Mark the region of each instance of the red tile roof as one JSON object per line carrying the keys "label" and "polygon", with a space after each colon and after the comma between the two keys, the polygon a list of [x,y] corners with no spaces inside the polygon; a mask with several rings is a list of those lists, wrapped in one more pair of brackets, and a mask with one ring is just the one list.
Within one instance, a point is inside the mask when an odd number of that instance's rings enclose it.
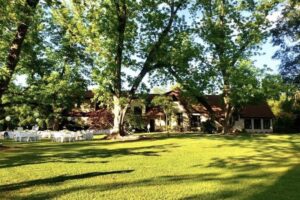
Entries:
{"label": "red tile roof", "polygon": [[275,118],[275,117],[269,106],[266,102],[263,102],[256,105],[248,105],[243,108],[240,113],[240,116],[243,118]]}
{"label": "red tile roof", "polygon": [[147,109],[146,116],[151,117],[157,117],[161,116],[164,117],[165,115],[162,109],[157,106],[153,107],[150,107]]}
{"label": "red tile roof", "polygon": [[[266,102],[263,102],[259,103],[245,106],[240,112],[240,116],[243,118],[273,118],[275,117],[269,106]],[[189,113],[199,113],[208,115],[208,113],[205,107],[201,104],[189,104],[185,98],[180,96],[180,90],[175,90],[173,91],[168,92],[164,95],[169,95],[174,97],[181,102],[181,103]],[[216,112],[217,116],[221,117],[224,116],[223,109],[224,107],[221,95],[206,95],[207,100],[210,105],[211,105],[213,110]],[[146,116],[153,116],[151,117],[160,116],[164,116],[164,114],[163,110],[158,107],[149,107],[146,112]],[[148,102],[150,103],[155,96],[159,96],[159,94],[149,94],[147,97]],[[91,91],[87,91],[86,94],[86,98],[93,98],[94,96],[93,92]],[[76,115],[82,115],[82,113],[73,113]]]}
{"label": "red tile roof", "polygon": [[[246,105],[240,112],[241,117],[244,118],[273,118],[275,117],[268,104],[264,101],[263,102],[259,102],[256,104]],[[190,104],[185,101],[183,97],[180,97],[180,91],[177,90],[166,93],[168,95],[175,95],[181,102],[189,113],[193,112],[209,115],[205,107],[201,104]],[[224,106],[221,95],[205,95],[207,101],[211,106],[214,111],[217,115],[217,117],[221,117],[224,116]]]}

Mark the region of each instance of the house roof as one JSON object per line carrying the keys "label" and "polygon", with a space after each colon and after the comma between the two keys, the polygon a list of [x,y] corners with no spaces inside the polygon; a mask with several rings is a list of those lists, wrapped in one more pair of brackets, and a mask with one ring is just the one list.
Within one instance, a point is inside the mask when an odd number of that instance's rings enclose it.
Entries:
{"label": "house roof", "polygon": [[[243,118],[273,118],[275,117],[268,104],[264,101],[260,102],[255,103],[257,104],[250,104],[243,107],[240,112],[240,116]],[[202,104],[198,103],[199,104],[196,103],[190,104],[184,100],[185,99],[180,96],[180,91],[178,90],[177,90],[166,93],[168,95],[175,95],[177,99],[181,101],[181,102],[188,112],[193,113],[199,113],[203,114],[208,115],[208,111],[207,110]],[[224,115],[224,106],[221,95],[205,95],[207,101],[212,108],[215,113],[216,113],[217,117],[223,117]]]}
{"label": "house roof", "polygon": [[[243,118],[273,118],[275,117],[268,104],[264,101],[262,102],[257,102],[256,104],[246,105],[240,112],[240,116]],[[202,104],[198,103],[189,103],[187,99],[181,96],[181,92],[179,89],[175,89],[164,94],[167,95],[172,96],[173,100],[180,101],[180,102],[186,110],[187,112],[192,113],[200,113],[208,116],[208,112]],[[211,106],[214,112],[216,113],[217,117],[224,117],[224,106],[221,95],[205,95],[207,101]],[[163,110],[157,106],[148,107],[146,112],[146,116],[156,117],[159,116],[164,116]],[[148,94],[146,99],[149,104],[155,96],[159,96],[163,94]],[[93,91],[86,91],[86,98],[93,98],[94,96]],[[78,115],[79,113],[74,114]]]}
{"label": "house roof", "polygon": [[158,106],[153,106],[155,107],[151,107],[147,108],[146,115],[146,116],[151,117],[161,117],[159,116],[164,117],[165,115],[165,114],[162,109]]}
{"label": "house roof", "polygon": [[275,117],[269,106],[266,102],[264,102],[254,105],[248,105],[243,108],[240,113],[240,116],[243,118],[275,118]]}

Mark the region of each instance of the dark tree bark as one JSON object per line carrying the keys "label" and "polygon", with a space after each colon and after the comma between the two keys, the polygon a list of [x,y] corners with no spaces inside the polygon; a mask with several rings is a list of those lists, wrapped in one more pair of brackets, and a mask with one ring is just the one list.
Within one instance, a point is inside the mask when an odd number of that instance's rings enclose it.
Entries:
{"label": "dark tree bark", "polygon": [[116,11],[118,23],[118,30],[117,28],[118,36],[116,51],[115,62],[116,67],[114,72],[115,74],[113,85],[113,103],[114,107],[113,109],[114,119],[114,123],[112,137],[118,137],[118,135],[124,136],[126,134],[123,127],[124,121],[124,114],[123,109],[124,109],[121,104],[122,89],[121,78],[121,70],[123,58],[124,42],[127,20],[128,16],[127,15],[127,8],[126,1],[124,0],[120,2],[121,1],[114,0]]}

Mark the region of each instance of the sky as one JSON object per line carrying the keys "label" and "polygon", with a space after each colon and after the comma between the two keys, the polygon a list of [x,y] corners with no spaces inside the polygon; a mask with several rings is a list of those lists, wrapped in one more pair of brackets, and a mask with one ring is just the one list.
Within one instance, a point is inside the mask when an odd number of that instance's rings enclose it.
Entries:
{"label": "sky", "polygon": [[278,73],[278,69],[280,62],[279,60],[275,59],[272,58],[272,57],[275,53],[278,48],[273,46],[272,45],[270,40],[269,40],[264,44],[262,45],[262,49],[263,50],[259,51],[265,55],[261,55],[252,57],[253,60],[255,60],[255,65],[256,67],[261,68],[265,65],[271,69],[272,71],[272,73],[276,74]]}

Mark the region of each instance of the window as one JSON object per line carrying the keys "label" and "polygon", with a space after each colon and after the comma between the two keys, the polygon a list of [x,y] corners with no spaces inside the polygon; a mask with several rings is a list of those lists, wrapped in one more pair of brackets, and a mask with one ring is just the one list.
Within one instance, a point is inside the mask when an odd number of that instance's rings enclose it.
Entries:
{"label": "window", "polygon": [[271,123],[270,119],[263,119],[263,128],[266,129],[270,129],[271,127]]}
{"label": "window", "polygon": [[261,124],[261,119],[254,119],[254,129],[262,129]]}
{"label": "window", "polygon": [[245,119],[244,121],[244,125],[245,129],[252,129],[252,124],[251,119]]}
{"label": "window", "polygon": [[182,113],[177,113],[177,125],[180,126],[182,125],[183,119]]}
{"label": "window", "polygon": [[233,120],[236,121],[240,120],[239,119],[239,115],[238,114],[234,114],[233,116]]}
{"label": "window", "polygon": [[142,109],[139,107],[134,107],[134,114],[137,115],[142,115]]}
{"label": "window", "polygon": [[191,127],[200,127],[201,123],[201,119],[200,115],[192,115],[191,118]]}

